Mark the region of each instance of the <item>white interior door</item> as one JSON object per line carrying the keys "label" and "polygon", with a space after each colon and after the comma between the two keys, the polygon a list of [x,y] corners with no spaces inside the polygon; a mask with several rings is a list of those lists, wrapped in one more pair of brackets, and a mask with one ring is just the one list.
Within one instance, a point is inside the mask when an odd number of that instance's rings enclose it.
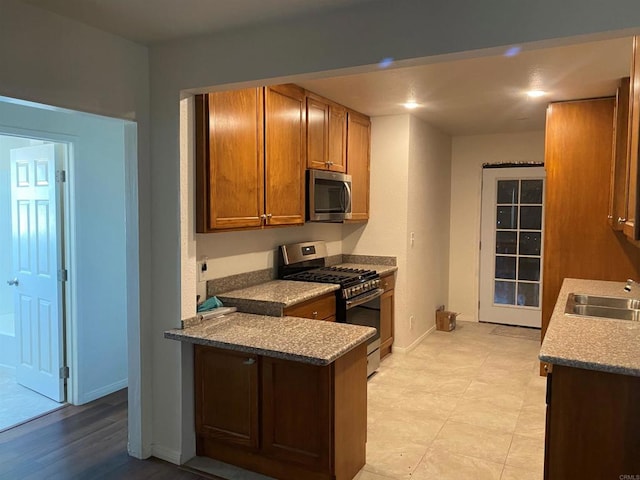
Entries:
{"label": "white interior door", "polygon": [[542,271],[544,208],[543,202],[545,172],[543,167],[515,167],[511,168],[483,168],[482,198],[480,290],[479,321],[534,327],[541,327]]}
{"label": "white interior door", "polygon": [[56,183],[56,147],[53,143],[11,150],[12,247],[15,276],[9,282],[15,286],[14,294],[16,329],[19,357],[16,375],[19,383],[58,402],[64,401],[64,381],[61,374],[64,359],[61,290],[58,274],[60,259],[59,238],[60,233]]}

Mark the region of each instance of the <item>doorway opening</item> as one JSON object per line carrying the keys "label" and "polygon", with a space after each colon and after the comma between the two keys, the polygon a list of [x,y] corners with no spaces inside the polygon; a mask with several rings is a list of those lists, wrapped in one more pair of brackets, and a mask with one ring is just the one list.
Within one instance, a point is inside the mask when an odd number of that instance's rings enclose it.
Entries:
{"label": "doorway opening", "polygon": [[0,289],[0,393],[2,400],[0,407],[0,432],[63,406],[66,395],[64,373],[64,287],[60,273],[64,271],[63,244],[64,199],[59,172],[66,168],[68,148],[67,144],[20,136],[0,135],[0,271],[6,280]]}
{"label": "doorway opening", "polygon": [[479,321],[484,322],[539,328],[541,324],[542,275],[545,171],[543,166],[526,164],[488,165],[483,166],[480,259]]}

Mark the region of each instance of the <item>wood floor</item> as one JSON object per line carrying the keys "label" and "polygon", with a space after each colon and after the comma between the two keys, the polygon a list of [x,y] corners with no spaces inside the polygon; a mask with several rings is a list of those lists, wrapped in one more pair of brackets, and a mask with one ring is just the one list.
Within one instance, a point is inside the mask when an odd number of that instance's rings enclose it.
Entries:
{"label": "wood floor", "polygon": [[69,406],[4,432],[0,434],[0,480],[7,480],[86,480],[109,479],[200,480],[204,478],[218,478],[193,473],[171,464],[155,459],[141,461],[127,455],[127,390],[125,389],[83,406]]}

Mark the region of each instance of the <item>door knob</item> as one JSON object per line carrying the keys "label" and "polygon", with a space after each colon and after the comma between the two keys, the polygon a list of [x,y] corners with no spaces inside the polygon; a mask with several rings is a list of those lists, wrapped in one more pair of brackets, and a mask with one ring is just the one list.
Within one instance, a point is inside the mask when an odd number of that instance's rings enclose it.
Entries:
{"label": "door knob", "polygon": [[17,286],[19,285],[19,281],[18,278],[13,278],[15,279],[9,280],[8,279],[7,284],[11,286]]}
{"label": "door knob", "polygon": [[623,217],[619,217],[618,219],[618,223],[621,224],[625,222],[626,222],[627,219]]}

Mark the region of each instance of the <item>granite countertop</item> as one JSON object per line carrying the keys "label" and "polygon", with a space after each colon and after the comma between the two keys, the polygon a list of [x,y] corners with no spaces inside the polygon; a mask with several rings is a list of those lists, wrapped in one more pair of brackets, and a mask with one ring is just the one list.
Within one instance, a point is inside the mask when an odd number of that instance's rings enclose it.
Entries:
{"label": "granite countertop", "polygon": [[233,313],[224,316],[203,321],[196,325],[183,329],[175,329],[164,332],[165,338],[237,351],[317,365],[327,365],[376,334],[374,328],[293,317],[276,317],[242,313]]}
{"label": "granite countertop", "polygon": [[623,290],[625,282],[617,282],[571,279],[564,279],[539,355],[540,360],[554,364],[635,376],[640,376],[640,322],[570,315],[564,313],[568,295],[574,293],[631,298],[640,298],[640,289],[635,285],[629,294]]}
{"label": "granite countertop", "polygon": [[291,306],[340,289],[337,284],[329,284],[283,280],[275,280],[245,288],[226,292],[217,296],[225,306],[235,306],[242,312],[279,317],[283,316],[284,309]]}
{"label": "granite countertop", "polygon": [[394,272],[398,270],[398,266],[388,265],[374,264],[352,263],[341,263],[333,266],[339,267],[370,270],[375,270],[379,275],[383,276],[390,273]]}

